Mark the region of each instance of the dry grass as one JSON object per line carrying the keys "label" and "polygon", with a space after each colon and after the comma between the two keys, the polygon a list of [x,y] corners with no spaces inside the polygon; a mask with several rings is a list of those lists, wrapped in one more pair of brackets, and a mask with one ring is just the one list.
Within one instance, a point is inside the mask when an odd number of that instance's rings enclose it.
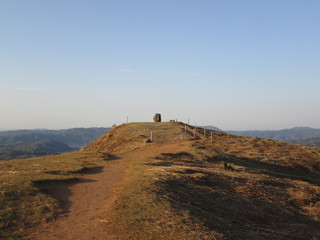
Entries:
{"label": "dry grass", "polygon": [[193,219],[188,210],[176,212],[175,207],[171,205],[171,201],[168,195],[160,194],[163,188],[157,184],[161,179],[166,178],[168,171],[167,166],[154,166],[158,160],[154,159],[149,159],[141,158],[135,160],[128,169],[126,175],[129,177],[126,183],[121,189],[113,211],[105,218],[109,221],[109,226],[113,228],[119,237],[119,239],[167,239],[224,239],[223,235],[217,231],[207,229],[200,220]]}
{"label": "dry grass", "polygon": [[0,161],[0,239],[20,239],[28,228],[32,227],[45,222],[52,221],[62,209],[59,202],[40,190],[37,186],[36,182],[56,181],[63,181],[76,180],[75,173],[80,170],[85,168],[92,167],[100,163],[104,160],[104,155],[92,153],[91,154],[79,153],[62,154],[57,156],[43,157],[21,160]]}
{"label": "dry grass", "polygon": [[[314,179],[304,175],[306,170],[300,171],[301,163],[297,164],[296,172],[300,174],[299,178],[307,178],[311,181],[292,179],[292,175],[287,173],[293,170],[294,162],[289,165],[286,170],[285,164],[279,164],[279,168],[269,169],[269,165],[262,161],[255,160],[252,164],[249,159],[244,157],[242,152],[237,156],[228,152],[224,153],[216,146],[210,146],[202,141],[196,141],[193,147],[181,147],[181,152],[175,154],[169,153],[161,155],[154,159],[138,159],[128,171],[128,182],[121,191],[110,224],[119,232],[124,233],[120,239],[289,239],[320,239],[320,203],[320,188],[316,181],[311,183]],[[235,171],[230,171],[223,168],[223,161],[231,162]],[[282,155],[271,148],[270,152],[265,150],[266,154]],[[294,159],[294,153],[286,161]],[[319,176],[317,172],[312,172],[314,177]],[[256,148],[253,152],[259,152]],[[309,169],[307,165],[303,168]]]}
{"label": "dry grass", "polygon": [[87,146],[81,149],[82,152],[101,152],[118,153],[122,153],[130,151],[136,149],[144,147],[148,144],[147,141],[151,136],[151,130],[153,134],[153,142],[162,143],[166,143],[184,140],[189,140],[193,138],[190,135],[184,132],[179,126],[172,122],[161,122],[159,123],[134,123],[124,124],[117,127],[109,131],[101,137],[96,140],[92,142]]}
{"label": "dry grass", "polygon": [[[184,134],[183,125],[172,123],[130,123],[111,130],[78,153],[66,154],[52,157],[13,161],[1,162],[0,189],[1,204],[0,229],[3,238],[19,236],[25,228],[53,219],[60,209],[59,203],[35,187],[34,182],[46,180],[64,180],[73,179],[75,171],[102,162],[106,155],[98,152],[118,153],[146,147],[151,130],[154,134],[154,141],[168,143],[180,140],[187,140],[178,146],[175,153],[164,153],[155,158],[149,159],[142,157],[131,162],[126,171],[127,179],[118,193],[118,198],[112,211],[105,219],[114,230],[119,239],[194,239],[288,239],[299,240],[320,239],[320,149],[255,138],[237,136],[213,131],[213,142],[203,136],[203,129],[199,129],[198,138],[203,140],[190,141],[193,137],[192,128],[188,126],[188,132]],[[224,161],[232,166],[233,172],[224,168]]]}

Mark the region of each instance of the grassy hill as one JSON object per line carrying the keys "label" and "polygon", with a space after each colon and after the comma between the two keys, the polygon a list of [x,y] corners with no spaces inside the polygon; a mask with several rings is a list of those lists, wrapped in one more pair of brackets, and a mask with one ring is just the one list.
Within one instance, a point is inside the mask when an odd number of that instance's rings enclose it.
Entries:
{"label": "grassy hill", "polygon": [[164,122],[160,123],[134,123],[124,124],[117,127],[109,131],[105,134],[90,143],[79,151],[84,152],[97,152],[120,153],[127,152],[147,145],[149,140],[151,140],[151,133],[152,135],[152,142],[161,143],[166,143],[173,142],[181,140],[191,140],[192,136],[188,133],[186,133],[179,127],[173,122]]}
{"label": "grassy hill", "polygon": [[[76,174],[80,169],[105,164],[109,155],[147,149],[154,149],[165,144],[175,148],[174,152],[165,152],[151,158],[141,156],[130,163],[125,172],[126,180],[117,193],[117,200],[111,210],[105,216],[106,228],[111,229],[122,239],[289,239],[320,239],[320,149],[275,141],[235,135],[207,130],[204,137],[204,129],[198,128],[195,140],[192,126],[187,126],[187,132],[183,131],[185,124],[171,122],[167,123],[130,123],[111,130],[76,153],[25,160],[0,162],[0,206],[0,238],[23,237],[28,229],[40,223],[52,221],[61,210],[61,205],[56,199],[47,194],[40,183],[56,181],[76,181]],[[153,142],[148,141],[153,132]]]}

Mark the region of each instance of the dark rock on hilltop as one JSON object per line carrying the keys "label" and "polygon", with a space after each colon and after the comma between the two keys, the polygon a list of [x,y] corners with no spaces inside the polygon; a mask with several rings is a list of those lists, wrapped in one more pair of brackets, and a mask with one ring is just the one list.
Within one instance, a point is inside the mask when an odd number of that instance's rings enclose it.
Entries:
{"label": "dark rock on hilltop", "polygon": [[154,122],[161,122],[161,114],[157,113],[156,113],[153,118]]}

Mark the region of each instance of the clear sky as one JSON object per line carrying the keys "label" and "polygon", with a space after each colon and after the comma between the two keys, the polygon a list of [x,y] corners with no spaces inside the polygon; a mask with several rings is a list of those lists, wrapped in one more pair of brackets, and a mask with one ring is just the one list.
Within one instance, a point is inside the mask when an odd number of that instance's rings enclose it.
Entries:
{"label": "clear sky", "polygon": [[125,0],[0,0],[0,129],[45,128],[57,129],[76,127],[97,127],[123,123],[129,115],[129,121],[152,121],[153,113],[160,112],[164,120],[175,119],[186,121],[189,117],[192,124],[203,125],[213,125],[225,130],[266,129],[279,129],[300,126],[320,127],[320,0]]}

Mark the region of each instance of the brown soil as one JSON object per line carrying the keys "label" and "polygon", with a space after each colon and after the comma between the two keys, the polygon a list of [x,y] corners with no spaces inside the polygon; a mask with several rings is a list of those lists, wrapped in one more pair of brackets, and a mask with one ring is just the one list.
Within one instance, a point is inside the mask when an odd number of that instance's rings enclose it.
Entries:
{"label": "brown soil", "polygon": [[59,200],[62,204],[65,210],[64,214],[60,216],[57,220],[38,227],[32,231],[28,238],[33,240],[42,239],[60,239],[69,240],[80,239],[84,240],[103,239],[117,239],[120,237],[114,235],[108,225],[105,216],[108,216],[108,212],[113,205],[117,198],[117,189],[126,181],[125,172],[129,162],[142,157],[152,157],[164,152],[175,152],[180,143],[174,143],[166,144],[152,143],[146,148],[133,151],[125,154],[117,155],[117,159],[113,159],[111,164],[109,163],[101,168],[96,168],[79,174],[80,181],[74,182],[56,183],[50,187],[49,194]]}

